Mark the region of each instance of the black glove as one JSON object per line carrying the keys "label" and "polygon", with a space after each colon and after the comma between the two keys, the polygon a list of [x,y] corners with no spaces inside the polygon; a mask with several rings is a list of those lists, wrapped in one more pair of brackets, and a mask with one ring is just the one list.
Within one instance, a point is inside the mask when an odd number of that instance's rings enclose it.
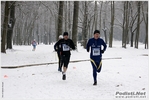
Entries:
{"label": "black glove", "polygon": [[87,52],[89,52],[89,49],[87,49]]}
{"label": "black glove", "polygon": [[104,50],[101,50],[101,53],[104,53]]}

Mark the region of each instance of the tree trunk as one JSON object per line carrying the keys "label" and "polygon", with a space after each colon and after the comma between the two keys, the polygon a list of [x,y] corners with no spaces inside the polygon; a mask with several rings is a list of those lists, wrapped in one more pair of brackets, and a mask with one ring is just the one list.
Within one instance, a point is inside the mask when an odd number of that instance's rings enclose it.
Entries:
{"label": "tree trunk", "polygon": [[8,22],[9,10],[9,1],[6,1],[5,4],[5,9],[4,20],[3,24],[2,37],[1,35],[2,38],[1,43],[2,41],[1,46],[1,51],[2,53],[6,53],[5,45],[6,43],[7,30],[8,26]]}
{"label": "tree trunk", "polygon": [[114,5],[114,1],[111,1],[111,26],[109,38],[109,47],[112,47],[113,37],[113,32],[114,26],[113,28],[114,24],[114,11],[115,13],[114,9],[115,11]]}
{"label": "tree trunk", "polygon": [[131,33],[131,47],[133,47],[133,41],[134,33]]}
{"label": "tree trunk", "polygon": [[[147,8],[145,12],[144,10],[144,6],[142,6],[142,12],[143,18],[145,25],[146,34],[145,37],[145,49],[148,49],[148,12],[147,14],[148,10],[148,6],[145,7]],[[145,13],[146,11],[146,15]]]}
{"label": "tree trunk", "polygon": [[72,30],[71,20],[72,16],[71,18],[72,13],[71,15],[72,11],[71,13],[71,4],[70,3],[72,2],[68,1],[69,3],[68,18],[68,27],[69,31],[68,29],[69,33],[69,38],[73,39],[72,38],[72,31],[71,28]]}
{"label": "tree trunk", "polygon": [[[102,9],[103,1],[101,1],[100,13],[100,17],[99,26],[99,30],[101,30],[101,25],[102,27],[101,23],[102,25]],[[97,19],[98,17],[98,12],[97,14]],[[96,19],[96,21],[97,21],[97,20]]]}
{"label": "tree trunk", "polygon": [[138,13],[137,26],[136,34],[135,41],[135,48],[138,48],[138,44],[140,31],[140,9],[141,1],[138,1],[137,8],[138,6]]}
{"label": "tree trunk", "polygon": [[79,1],[74,1],[74,9],[73,13],[74,11],[73,16],[73,21],[72,34],[72,39],[75,45],[77,46],[77,33],[78,25],[78,21],[79,7]]}
{"label": "tree trunk", "polygon": [[133,47],[134,37],[134,33],[136,30],[137,29],[133,27],[135,26],[136,28],[135,24],[137,17],[136,13],[134,16],[133,13],[133,7],[131,3],[129,9],[130,7],[130,16],[131,14],[130,18],[131,17],[130,24],[129,28],[130,26],[130,30],[131,38],[130,36],[131,40],[130,39],[131,42],[130,47]]}
{"label": "tree trunk", "polygon": [[126,18],[125,31],[125,35],[126,33],[125,37],[125,41],[124,39],[125,43],[125,47],[126,49],[126,45],[128,40],[128,34],[129,30],[128,32],[129,20],[129,4],[128,6],[129,2],[130,1],[126,1]]}
{"label": "tree trunk", "polygon": [[40,40],[39,42],[39,24],[37,24],[37,32],[36,30],[37,37],[37,41],[39,45]]}
{"label": "tree trunk", "polygon": [[122,30],[122,47],[124,47],[125,34],[125,23],[126,15],[125,17],[126,12],[125,14],[126,9],[125,2],[124,0],[124,4],[123,7],[124,5],[123,18],[123,22],[122,26],[123,24],[122,28],[123,32]]}
{"label": "tree trunk", "polygon": [[49,44],[51,44],[52,40],[51,42],[52,38],[50,37],[52,37],[51,33],[52,33],[51,29],[52,31],[52,17],[50,17],[50,21],[49,25],[50,23],[49,34]]}
{"label": "tree trunk", "polygon": [[95,24],[94,22],[95,28],[96,31],[97,29],[97,22],[98,16],[97,5],[97,1],[95,1],[95,5],[94,12],[94,20]]}
{"label": "tree trunk", "polygon": [[87,23],[88,19],[87,21],[88,17],[87,11],[88,11],[87,1],[83,2],[85,3],[84,16],[82,27],[84,27],[82,29],[82,33],[83,43],[83,47],[86,48],[87,38]]}
{"label": "tree trunk", "polygon": [[128,33],[129,19],[129,5],[128,7],[129,2],[127,1],[125,1],[124,4],[124,12],[123,25],[123,33],[122,37],[123,35],[122,40],[122,47],[126,48],[126,46],[128,39]]}
{"label": "tree trunk", "polygon": [[14,1],[10,1],[10,6],[11,4],[10,9],[10,18],[8,27],[7,36],[7,49],[12,49],[12,42],[13,30],[15,22],[15,2]]}
{"label": "tree trunk", "polygon": [[68,13],[67,8],[67,1],[65,1],[65,32],[69,31],[66,29],[68,29],[67,26],[67,18],[68,20],[67,15],[68,15],[67,11]]}
{"label": "tree trunk", "polygon": [[64,1],[59,1],[59,7],[58,20],[58,28],[57,39],[57,41],[60,34],[61,36],[63,29],[62,31],[63,25],[63,9]]}
{"label": "tree trunk", "polygon": [[106,23],[106,8],[107,8],[105,4],[104,3],[105,9],[104,7],[104,12],[103,25],[103,29],[102,29],[104,33],[105,39],[105,43],[107,44],[108,43],[107,39],[106,28],[105,21]]}
{"label": "tree trunk", "polygon": [[146,23],[147,21],[146,26],[146,31],[145,44],[145,49],[148,49],[148,12],[146,15]]}

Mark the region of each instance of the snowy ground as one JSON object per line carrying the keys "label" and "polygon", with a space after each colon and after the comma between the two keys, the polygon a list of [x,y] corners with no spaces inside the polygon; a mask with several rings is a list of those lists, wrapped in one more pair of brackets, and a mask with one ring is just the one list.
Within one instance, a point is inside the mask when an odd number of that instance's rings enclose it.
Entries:
{"label": "snowy ground", "polygon": [[[2,93],[2,98],[9,98],[14,99],[18,98],[25,99],[62,99],[93,99],[116,99],[116,96],[120,96],[118,100],[123,96],[115,93],[120,92],[145,92],[145,95],[140,96],[136,97],[132,97],[133,99],[137,98],[146,99],[148,98],[148,83],[149,85],[148,78],[148,56],[143,56],[144,54],[148,54],[148,50],[144,50],[144,45],[140,44],[139,49],[135,49],[128,46],[127,45],[128,49],[121,48],[121,42],[115,42],[112,48],[107,48],[107,51],[104,53],[103,58],[109,58],[120,57],[123,59],[109,59],[103,60],[102,72],[98,74],[98,82],[97,86],[93,86],[92,69],[90,62],[88,61],[74,63],[70,63],[67,72],[67,78],[65,81],[61,79],[63,75],[57,71],[58,65],[56,64],[37,66],[26,67],[11,69],[1,69]],[[29,64],[45,63],[52,62],[57,62],[57,56],[55,52],[53,52],[53,45],[38,45],[36,51],[32,51],[32,46],[13,46],[14,50],[7,50],[7,54],[1,54],[1,66],[11,66]],[[78,46],[78,52],[72,50],[71,60],[78,60],[89,59],[89,53],[80,46]],[[127,95],[123,95],[125,99]]]}

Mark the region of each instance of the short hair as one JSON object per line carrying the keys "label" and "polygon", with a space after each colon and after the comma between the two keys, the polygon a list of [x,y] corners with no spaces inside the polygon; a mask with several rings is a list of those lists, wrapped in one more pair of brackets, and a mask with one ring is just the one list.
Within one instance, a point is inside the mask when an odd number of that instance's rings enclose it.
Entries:
{"label": "short hair", "polygon": [[98,30],[96,30],[95,29],[94,34],[99,33],[100,35],[100,31]]}
{"label": "short hair", "polygon": [[64,32],[63,35],[63,36],[67,35],[68,37],[68,32]]}

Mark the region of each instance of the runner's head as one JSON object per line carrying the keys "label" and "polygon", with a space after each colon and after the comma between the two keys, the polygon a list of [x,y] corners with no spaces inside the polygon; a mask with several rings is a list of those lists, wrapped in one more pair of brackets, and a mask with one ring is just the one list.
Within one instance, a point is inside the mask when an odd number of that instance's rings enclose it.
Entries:
{"label": "runner's head", "polygon": [[94,33],[94,38],[97,39],[98,39],[100,35],[100,31],[99,30],[95,30]]}
{"label": "runner's head", "polygon": [[68,38],[68,32],[64,32],[63,35],[63,37],[66,41]]}

